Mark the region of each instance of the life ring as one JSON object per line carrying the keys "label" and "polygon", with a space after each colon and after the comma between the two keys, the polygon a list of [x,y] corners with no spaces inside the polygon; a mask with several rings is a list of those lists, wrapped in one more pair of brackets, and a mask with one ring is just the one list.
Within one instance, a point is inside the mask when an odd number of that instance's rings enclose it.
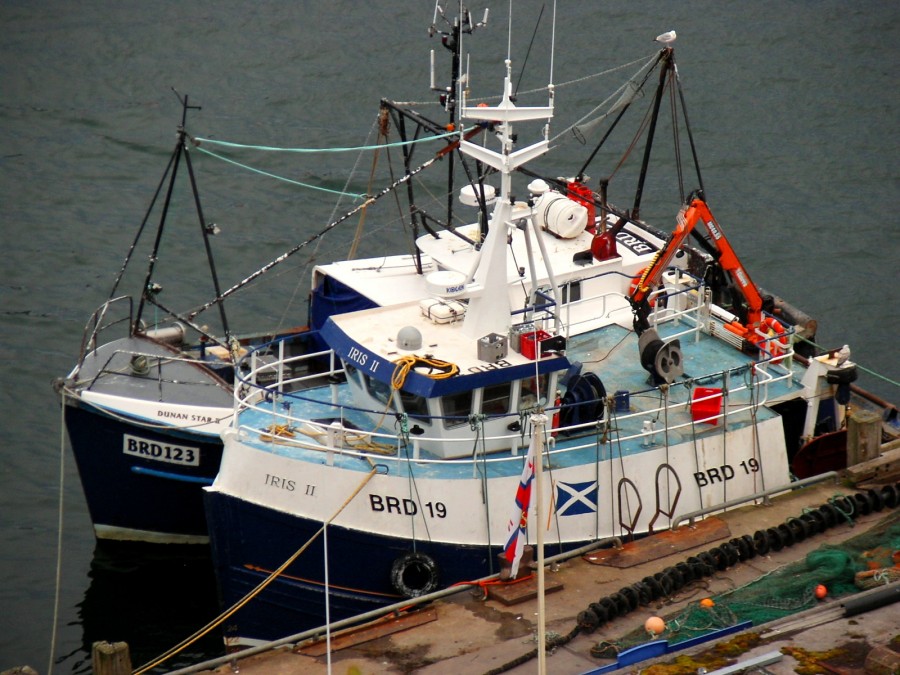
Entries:
{"label": "life ring", "polygon": [[422,596],[437,590],[440,579],[439,569],[434,559],[423,553],[410,552],[401,556],[394,561],[391,570],[391,584],[396,591],[405,597],[413,598]]}
{"label": "life ring", "polygon": [[789,340],[784,328],[780,322],[770,316],[766,316],[761,323],[762,332],[766,334],[767,348],[773,363],[777,363],[789,349]]}

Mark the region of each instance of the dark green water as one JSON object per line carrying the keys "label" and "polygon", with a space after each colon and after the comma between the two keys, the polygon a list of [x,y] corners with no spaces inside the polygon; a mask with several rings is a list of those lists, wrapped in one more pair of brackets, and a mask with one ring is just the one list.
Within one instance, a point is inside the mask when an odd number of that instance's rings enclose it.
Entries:
{"label": "dark green water", "polygon": [[[71,369],[89,313],[104,301],[174,142],[181,111],[172,86],[204,108],[190,113],[187,129],[198,136],[273,146],[326,147],[357,145],[367,137],[383,95],[399,100],[429,100],[428,49],[443,50],[426,36],[434,5],[426,1],[227,2],[0,2],[0,225],[3,259],[0,269],[0,457],[0,669],[26,664],[47,672],[53,629],[60,489],[60,412],[49,383]],[[819,341],[828,347],[850,343],[859,365],[899,381],[900,275],[898,80],[900,8],[895,2],[685,2],[561,2],[553,80],[559,84],[652,54],[654,36],[675,27],[679,65],[710,204],[757,283],[795,303],[820,322]],[[66,452],[59,606],[53,670],[64,673],[89,671],[89,645],[96,640],[128,640],[137,666],[173,645],[210,619],[215,609],[206,561],[183,555],[96,551],[72,455]],[[214,246],[225,286],[323,226],[332,216],[335,197],[246,174],[194,152],[206,215],[223,229]],[[231,304],[231,321],[239,331],[265,324],[303,324],[307,256],[299,256],[254,293]],[[492,7],[490,26],[472,39],[473,96],[497,94],[507,42],[507,3],[492,1],[472,6],[477,18],[486,4]],[[242,160],[297,180],[341,190],[357,158],[353,155],[241,156]],[[165,297],[210,293],[196,241],[174,237],[160,271],[172,278]],[[530,0],[514,7],[513,62],[520,67],[541,4]],[[672,218],[679,197],[661,176],[645,194],[645,216]],[[559,88],[559,128],[565,127],[567,101],[584,106],[609,91],[608,82]],[[520,89],[540,87],[548,81],[547,40],[537,42]],[[371,220],[367,253],[402,248],[404,236]],[[318,259],[344,256],[354,223],[319,247]],[[866,375],[862,384],[897,401],[897,387]],[[351,181],[351,191],[364,192],[370,158],[365,157]],[[574,162],[561,164],[561,171],[580,163],[587,150],[569,142]]]}

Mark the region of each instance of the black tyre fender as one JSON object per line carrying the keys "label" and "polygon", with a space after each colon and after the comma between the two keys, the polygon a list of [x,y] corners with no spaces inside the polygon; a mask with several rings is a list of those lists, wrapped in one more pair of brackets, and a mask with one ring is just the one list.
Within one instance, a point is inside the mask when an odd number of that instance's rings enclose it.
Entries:
{"label": "black tyre fender", "polygon": [[423,553],[411,552],[398,557],[394,562],[391,569],[391,584],[396,591],[405,597],[412,598],[422,596],[437,590],[440,582],[440,576],[438,567],[434,559]]}

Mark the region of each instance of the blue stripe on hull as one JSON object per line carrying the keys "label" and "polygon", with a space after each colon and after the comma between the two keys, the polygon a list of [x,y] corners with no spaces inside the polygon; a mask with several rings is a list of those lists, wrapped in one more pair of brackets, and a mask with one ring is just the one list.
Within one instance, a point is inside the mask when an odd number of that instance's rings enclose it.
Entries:
{"label": "blue stripe on hull", "polygon": [[[229,607],[242,598],[312,538],[321,529],[321,523],[267,509],[210,489],[204,494],[212,549],[223,608]],[[391,585],[391,570],[395,560],[412,551],[411,542],[347,529],[333,525],[328,528],[330,603],[330,621],[337,621],[401,601],[403,597]],[[274,640],[325,625],[324,562],[324,541],[321,534],[288,569],[259,595],[228,620],[227,636],[258,640]],[[476,579],[498,572],[497,554],[502,550],[502,541],[491,549],[422,542],[417,543],[415,551],[433,557],[439,571],[439,587]]]}
{"label": "blue stripe on hull", "polygon": [[[93,525],[136,532],[132,538],[126,531],[120,538],[142,539],[138,531],[166,535],[205,537],[207,531],[202,498],[202,485],[211,483],[217,473],[222,454],[222,443],[218,438],[179,431],[163,432],[126,423],[97,411],[70,405],[65,410],[65,420]],[[140,437],[154,443],[196,447],[200,450],[200,466],[185,466],[164,462],[140,459],[123,452],[124,434]]]}

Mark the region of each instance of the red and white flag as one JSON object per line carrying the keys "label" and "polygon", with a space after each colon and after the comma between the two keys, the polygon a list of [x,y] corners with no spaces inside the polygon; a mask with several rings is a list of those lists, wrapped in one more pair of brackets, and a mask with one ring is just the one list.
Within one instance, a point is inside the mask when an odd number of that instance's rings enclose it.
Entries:
{"label": "red and white flag", "polygon": [[514,512],[508,524],[508,538],[504,551],[505,559],[511,563],[511,577],[514,578],[517,574],[527,536],[527,519],[535,473],[535,434],[532,439],[525,459],[525,463],[516,494]]}

